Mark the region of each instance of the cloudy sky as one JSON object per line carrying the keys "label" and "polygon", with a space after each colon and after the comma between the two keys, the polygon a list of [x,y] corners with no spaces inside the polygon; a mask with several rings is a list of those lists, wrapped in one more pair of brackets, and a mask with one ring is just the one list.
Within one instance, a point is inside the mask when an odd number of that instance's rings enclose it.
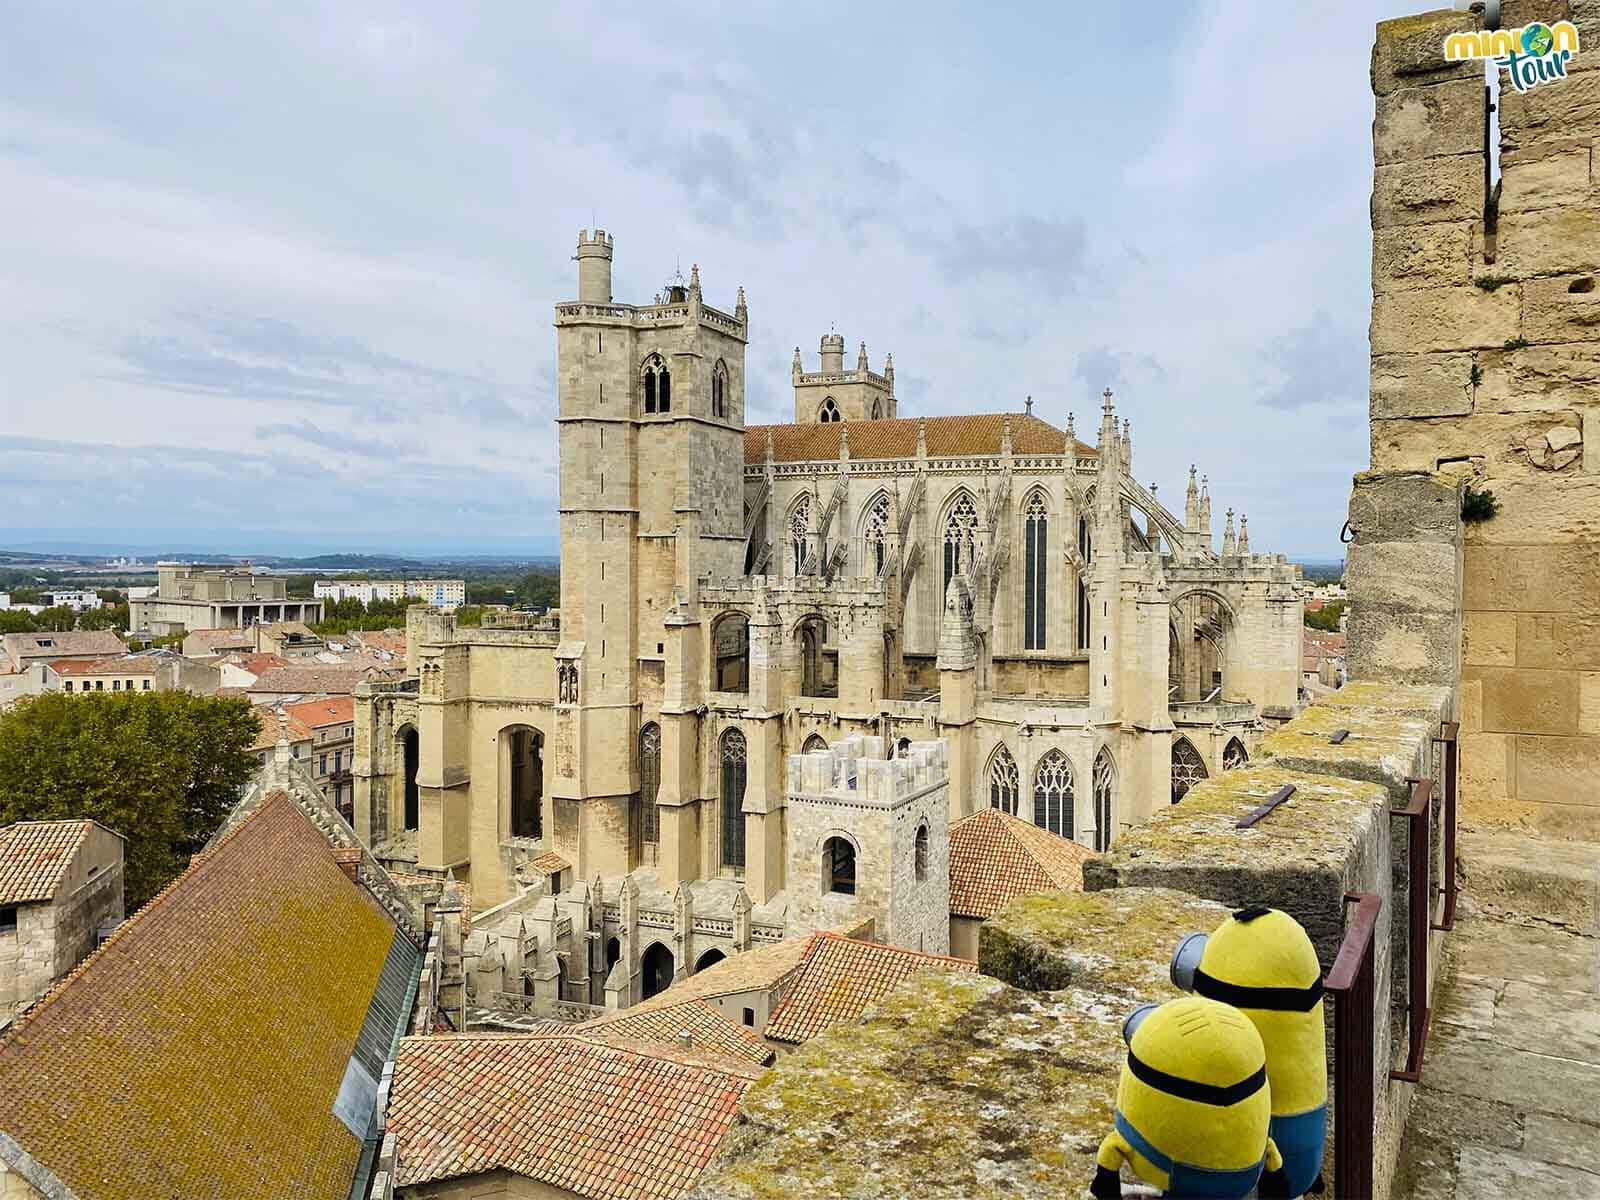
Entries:
{"label": "cloudy sky", "polygon": [[1350,474],[1365,466],[1370,100],[1366,71],[1374,21],[1427,3],[1199,4],[1139,9],[1169,18],[1126,25],[1116,5],[1079,17],[1076,5],[605,4],[52,3],[11,0],[0,19],[0,545],[67,541],[222,550],[545,551],[556,533],[552,305],[575,294],[575,233],[596,221],[615,234],[617,298],[645,303],[675,269],[699,262],[708,302],[730,308],[740,283],[750,298],[749,420],[787,419],[789,360],[834,325],[877,366],[893,350],[902,415],[1022,409],[1092,429],[1100,391],[1110,385],[1133,424],[1136,474],[1180,507],[1188,463],[1209,473],[1218,524],[1227,506],[1249,514],[1253,549],[1335,557]]}

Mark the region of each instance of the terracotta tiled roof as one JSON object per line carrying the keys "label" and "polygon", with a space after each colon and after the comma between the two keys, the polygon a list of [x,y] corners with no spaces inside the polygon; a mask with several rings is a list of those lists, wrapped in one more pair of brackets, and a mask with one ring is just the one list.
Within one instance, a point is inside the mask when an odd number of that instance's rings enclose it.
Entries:
{"label": "terracotta tiled roof", "polygon": [[49,669],[59,675],[115,675],[119,676],[153,674],[160,662],[152,657],[138,657],[119,655],[100,659],[70,659],[53,661],[49,665]]}
{"label": "terracotta tiled roof", "polygon": [[[278,709],[273,707],[262,707],[255,710],[259,725],[259,731],[256,740],[246,749],[251,752],[257,752],[274,749],[279,738],[281,727],[278,717]],[[305,724],[290,715],[288,719],[287,735],[291,743],[308,741],[312,740],[312,732]]]}
{"label": "terracotta tiled roof", "polygon": [[[764,462],[767,434],[772,433],[775,462],[837,461],[843,432],[848,427],[851,459],[890,459],[915,457],[918,421],[915,417],[889,420],[818,424],[786,424],[745,427],[745,460],[748,465]],[[923,417],[927,453],[931,457],[999,455],[1005,417],[1010,416],[1012,444],[1014,454],[1064,454],[1066,433],[1030,414],[981,413],[957,416]],[[1078,442],[1077,454],[1094,453],[1093,448]]]}
{"label": "terracotta tiled roof", "polygon": [[396,1184],[406,1186],[503,1169],[593,1200],[671,1200],[686,1193],[715,1154],[759,1068],[725,1058],[652,1045],[627,1047],[571,1035],[466,1035],[405,1039],[401,1044],[393,1078],[387,1128],[396,1137]]}
{"label": "terracotta tiled roof", "polygon": [[0,1041],[0,1128],[82,1200],[149,1200],[209,1196],[254,1200],[346,1196],[361,1153],[361,1142],[334,1113],[334,1105],[397,930],[391,919],[336,864],[329,843],[287,796],[277,792],[131,919]]}
{"label": "terracotta tiled roof", "polygon": [[810,945],[811,937],[798,937],[758,946],[727,958],[695,973],[629,1010],[635,1013],[653,1008],[668,1007],[696,997],[708,998],[750,991],[775,990],[797,971]]}
{"label": "terracotta tiled roof", "polygon": [[524,869],[527,872],[548,876],[570,868],[570,862],[557,852],[549,851],[529,861]]}
{"label": "terracotta tiled roof", "polygon": [[404,629],[369,631],[355,631],[348,636],[358,643],[373,649],[382,650],[391,654],[402,656],[407,652],[407,636]]}
{"label": "terracotta tiled roof", "polygon": [[292,719],[297,719],[313,730],[327,726],[349,724],[354,720],[354,696],[340,696],[323,700],[309,701],[284,706]]}
{"label": "terracotta tiled roof", "polygon": [[62,659],[53,661],[48,664],[48,669],[59,676],[76,675],[86,674],[102,660],[96,659]]}
{"label": "terracotta tiled roof", "polygon": [[1093,852],[1071,840],[1063,838],[991,806],[963,818],[950,826],[950,910],[953,915],[985,919],[1014,897],[1055,890],[1082,891],[1082,863],[1094,857]]}
{"label": "terracotta tiled roof", "polygon": [[827,932],[812,937],[795,980],[770,1018],[764,1032],[769,1040],[798,1044],[834,1026],[857,1021],[869,1006],[879,1001],[907,977],[927,970],[976,972],[976,963],[967,959],[930,955],[882,944],[855,940]]}
{"label": "terracotta tiled roof", "polygon": [[356,685],[366,679],[391,677],[396,674],[377,667],[364,666],[287,666],[270,669],[260,676],[249,690],[254,693],[347,695],[352,694]]}
{"label": "terracotta tiled roof", "polygon": [[753,1029],[733,1020],[714,1005],[704,999],[690,998],[674,1004],[641,1009],[636,1007],[580,1024],[576,1028],[589,1036],[625,1042],[640,1041],[673,1045],[679,1042],[681,1033],[688,1032],[693,1046],[702,1050],[727,1054],[732,1057],[765,1066],[773,1060],[774,1052]]}
{"label": "terracotta tiled roof", "polygon": [[289,660],[275,653],[265,652],[246,654],[231,654],[224,656],[225,661],[237,666],[253,675],[259,676],[270,670],[291,665]]}
{"label": "terracotta tiled roof", "polygon": [[208,646],[214,649],[222,647],[248,647],[253,648],[255,644],[252,632],[248,629],[228,628],[191,630],[185,636],[185,640],[194,639],[198,645]]}
{"label": "terracotta tiled roof", "polygon": [[0,905],[38,902],[52,898],[74,856],[83,844],[92,823],[86,820],[68,821],[27,821],[0,828]]}

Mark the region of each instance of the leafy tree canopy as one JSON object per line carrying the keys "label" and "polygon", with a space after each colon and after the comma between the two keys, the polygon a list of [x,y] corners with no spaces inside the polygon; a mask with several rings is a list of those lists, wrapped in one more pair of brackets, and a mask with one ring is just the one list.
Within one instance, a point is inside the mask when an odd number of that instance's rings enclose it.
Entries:
{"label": "leafy tree canopy", "polygon": [[96,693],[79,697],[53,692],[26,698],[0,717],[0,825],[22,820],[95,819],[126,838],[125,885],[129,911],[145,902],[177,875],[234,806],[258,763],[248,750],[260,729],[251,705],[241,697],[212,698],[175,691],[130,694]]}
{"label": "leafy tree canopy", "polygon": [[1348,604],[1343,600],[1336,600],[1327,603],[1319,610],[1304,610],[1304,623],[1310,628],[1322,631],[1337,632],[1340,627],[1340,619]]}

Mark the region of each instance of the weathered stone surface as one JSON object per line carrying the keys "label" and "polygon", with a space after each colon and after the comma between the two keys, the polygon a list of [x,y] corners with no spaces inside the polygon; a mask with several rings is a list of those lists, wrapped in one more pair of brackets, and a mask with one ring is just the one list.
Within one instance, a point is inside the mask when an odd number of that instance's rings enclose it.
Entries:
{"label": "weathered stone surface", "polygon": [[[1459,979],[1488,984],[1499,990],[1505,981],[1520,981],[1532,986],[1567,992],[1600,988],[1600,958],[1593,940],[1567,930],[1540,924],[1511,924],[1500,920],[1476,919],[1462,922],[1447,943]],[[1477,898],[1481,892],[1485,903],[1497,899],[1500,905],[1520,903],[1524,888],[1514,881],[1489,878],[1503,872],[1498,863],[1513,863],[1519,871],[1536,870],[1548,846],[1558,844],[1516,835],[1463,832],[1460,843],[1469,914],[1484,912]],[[1484,876],[1482,887],[1477,882],[1481,862]],[[1558,859],[1565,857],[1566,849],[1557,849]]]}
{"label": "weathered stone surface", "polygon": [[1484,207],[1484,180],[1481,154],[1429,159],[1422,164],[1397,163],[1376,166],[1371,201],[1371,216],[1374,229],[1452,222],[1473,222],[1482,220]]}
{"label": "weathered stone surface", "polygon": [[1573,734],[1577,732],[1578,692],[1576,671],[1534,671],[1526,667],[1473,667],[1463,669],[1463,678],[1479,680],[1483,685],[1482,714],[1483,729],[1488,732]]}
{"label": "weathered stone surface", "polygon": [[1332,694],[1317,699],[1317,707],[1339,712],[1348,709],[1357,709],[1379,714],[1390,714],[1431,724],[1440,719],[1440,715],[1448,710],[1451,688],[1442,686],[1408,686],[1368,680],[1353,680]]}
{"label": "weathered stone surface", "polygon": [[1584,451],[1583,468],[1585,473],[1600,474],[1600,407],[1592,407],[1583,412]]}
{"label": "weathered stone surface", "polygon": [[[1469,610],[1520,612],[1586,612],[1600,580],[1600,546],[1579,544],[1513,545],[1469,542],[1464,548],[1466,580],[1463,605]],[[1504,516],[1504,511],[1488,525],[1498,525]]]}
{"label": "weathered stone surface", "polygon": [[[1462,859],[1471,864],[1466,881],[1474,904],[1487,913],[1513,913],[1523,920],[1540,920],[1563,925],[1580,932],[1600,931],[1600,861],[1596,861],[1593,846],[1542,840],[1536,841],[1515,835],[1462,832],[1459,845]],[[1593,944],[1583,947],[1590,953],[1586,986],[1594,987],[1597,963]],[[1462,959],[1465,969],[1485,974],[1490,959]],[[1571,989],[1571,974],[1547,980],[1535,977],[1528,982],[1553,982]]]}
{"label": "weathered stone surface", "polygon": [[[1600,124],[1600,73],[1577,71],[1569,73],[1569,79],[1520,93],[1511,88],[1502,88],[1498,99],[1502,152],[1510,156],[1543,142],[1592,136]],[[1587,48],[1575,58],[1575,63],[1594,57]]]}
{"label": "weathered stone surface", "polygon": [[1464,664],[1479,666],[1513,666],[1516,662],[1517,615],[1509,612],[1479,612],[1469,611],[1464,614],[1463,658]]}
{"label": "weathered stone surface", "polygon": [[[1427,773],[1420,756],[1422,747],[1431,745],[1431,738],[1437,733],[1443,716],[1437,711],[1425,718],[1354,707],[1336,709],[1313,706],[1262,741],[1258,761],[1269,760],[1272,766],[1299,772],[1310,772],[1382,785],[1396,802],[1409,798],[1408,778]],[[1340,744],[1331,743],[1332,734],[1343,729],[1349,734]]]}
{"label": "weathered stone surface", "polygon": [[1456,1194],[1457,1200],[1500,1200],[1516,1194],[1552,1196],[1592,1196],[1600,1186],[1600,1178],[1592,1174],[1509,1151],[1472,1145],[1462,1147],[1458,1159],[1459,1180]]}
{"label": "weathered stone surface", "polygon": [[[1544,1114],[1531,1114],[1526,1117],[1524,1127],[1524,1147],[1528,1156],[1572,1167],[1600,1175],[1600,1131],[1593,1123],[1584,1123]],[[1600,1187],[1599,1180],[1592,1186]]]}
{"label": "weathered stone surface", "polygon": [[1449,33],[1473,30],[1478,27],[1477,18],[1469,14],[1446,11],[1434,11],[1378,23],[1371,63],[1371,82],[1375,95],[1384,95],[1398,88],[1461,80],[1482,79],[1471,63],[1448,63],[1443,56],[1443,42]]}
{"label": "weathered stone surface", "polygon": [[1418,225],[1412,224],[1374,231],[1372,277],[1375,290],[1384,292],[1423,287],[1442,287],[1463,285],[1471,282],[1476,235],[1472,221],[1461,220],[1436,224]]}
{"label": "weathered stone surface", "polygon": [[1600,671],[1581,673],[1580,680],[1579,730],[1582,733],[1600,734]]}
{"label": "weathered stone surface", "polygon": [[1453,617],[1459,603],[1459,547],[1444,542],[1402,541],[1367,542],[1363,539],[1350,547],[1345,576],[1346,587],[1362,606],[1375,605],[1399,611],[1437,613]]}
{"label": "weathered stone surface", "polygon": [[1541,144],[1519,152],[1505,155],[1501,158],[1502,180],[1499,210],[1501,214],[1549,208],[1554,206],[1587,203],[1591,192],[1591,151],[1587,140],[1573,139]]}
{"label": "weathered stone surface", "polygon": [[[1565,344],[1535,345],[1512,351],[1487,351],[1479,353],[1480,383],[1474,394],[1474,410],[1480,412],[1547,411],[1578,408],[1591,402],[1600,384],[1600,345],[1590,342],[1574,342]],[[1542,285],[1543,281],[1535,281],[1529,287]]]}
{"label": "weathered stone surface", "polygon": [[1454,676],[1459,669],[1460,635],[1456,616],[1358,607],[1351,608],[1348,625],[1349,645],[1347,668],[1352,677],[1375,679],[1406,684],[1430,685]]}
{"label": "weathered stone surface", "polygon": [[1443,354],[1378,356],[1372,360],[1371,389],[1371,415],[1375,418],[1399,418],[1462,415],[1472,412],[1475,389],[1471,382],[1474,355],[1466,352]]}
{"label": "weathered stone surface", "polygon": [[[1593,207],[1583,206],[1501,214],[1497,228],[1496,270],[1517,278],[1600,271],[1600,222],[1595,221]],[[1591,78],[1600,87],[1600,75]]]}
{"label": "weathered stone surface", "polygon": [[1123,1051],[1119,1029],[1128,1009],[1121,999],[1075,989],[1051,994],[1024,992],[984,976],[921,974],[893,993],[857,1026],[835,1028],[787,1055],[745,1094],[741,1114],[718,1159],[691,1194],[696,1200],[780,1200],[791,1197],[967,1197],[983,1200],[1073,1195],[1093,1178],[1097,1145],[1110,1129]]}
{"label": "weathered stone surface", "polygon": [[1512,282],[1489,292],[1475,286],[1415,290],[1375,295],[1371,339],[1374,355],[1477,349],[1500,349],[1519,334],[1520,286]]}
{"label": "weathered stone surface", "polygon": [[[1563,1057],[1600,1065],[1600,998],[1592,988],[1586,991],[1561,991],[1522,982],[1509,982],[1504,985],[1495,1008],[1494,1036],[1501,1044],[1538,1053],[1558,1053]],[[1600,1120],[1599,1110],[1592,1115]]]}
{"label": "weathered stone surface", "polygon": [[[1501,549],[1534,548],[1540,543],[1579,544],[1581,548],[1592,552],[1600,541],[1600,475],[1539,472],[1520,478],[1496,478],[1485,481],[1500,502],[1500,512],[1489,522],[1466,526],[1465,537],[1469,558],[1475,543],[1499,545]],[[1571,578],[1535,577],[1528,581],[1530,590],[1554,589],[1562,593],[1571,589]],[[1468,586],[1472,586],[1472,570],[1468,568]],[[1544,604],[1533,604],[1532,608],[1545,608]]]}
{"label": "weathered stone surface", "polygon": [[1362,544],[1393,541],[1408,542],[1430,541],[1452,543],[1459,537],[1461,481],[1448,475],[1416,470],[1364,471],[1356,476],[1349,511],[1350,524]]}
{"label": "weathered stone surface", "polygon": [[1521,667],[1551,670],[1600,670],[1600,597],[1594,597],[1595,605],[1586,612],[1581,609],[1573,614],[1524,613],[1518,614],[1517,661]]}
{"label": "weathered stone surface", "polygon": [[1165,888],[1127,887],[1107,891],[1046,893],[1013,900],[982,925],[979,937],[979,971],[1017,987],[1038,991],[1077,987],[1159,1001],[1178,994],[1167,975],[1171,952],[1184,934],[1214,929],[1229,913],[1219,904]]}
{"label": "weathered stone surface", "polygon": [[1443,417],[1412,420],[1372,420],[1371,433],[1374,461],[1396,468],[1431,469],[1436,462],[1468,457],[1481,462],[1484,473],[1494,479],[1535,475],[1546,476],[1552,473],[1548,436],[1562,427],[1579,428],[1580,417],[1570,410],[1499,413],[1479,413],[1463,417]]}
{"label": "weathered stone surface", "polygon": [[1518,737],[1516,764],[1516,796],[1524,802],[1550,802],[1591,806],[1600,805],[1600,793],[1596,792],[1595,781],[1600,778],[1600,737],[1580,735],[1568,737],[1523,735]]}
{"label": "weathered stone surface", "polygon": [[1485,144],[1486,119],[1481,81],[1465,78],[1419,87],[1400,88],[1376,98],[1373,140],[1375,161],[1384,164],[1447,155],[1480,155]]}
{"label": "weathered stone surface", "polygon": [[1600,340],[1600,290],[1596,290],[1596,277],[1590,274],[1574,274],[1530,280],[1524,286],[1523,333],[1531,342],[1570,343]]}

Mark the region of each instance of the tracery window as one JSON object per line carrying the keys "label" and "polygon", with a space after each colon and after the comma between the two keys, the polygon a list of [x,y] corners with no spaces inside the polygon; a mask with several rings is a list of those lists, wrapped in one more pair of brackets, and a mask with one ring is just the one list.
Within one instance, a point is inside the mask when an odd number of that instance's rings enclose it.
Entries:
{"label": "tracery window", "polygon": [[827,743],[820,735],[813,733],[804,740],[801,750],[803,754],[826,751],[828,747]]}
{"label": "tracery window", "polygon": [[713,368],[712,377],[712,415],[716,417],[727,417],[727,370],[724,362],[720,358]]}
{"label": "tracery window", "polygon": [[644,843],[653,844],[659,842],[659,812],[656,803],[660,782],[660,766],[661,750],[659,725],[651,721],[642,728],[638,745],[641,813],[641,839]]}
{"label": "tracery window", "polygon": [[1070,762],[1060,750],[1051,749],[1040,761],[1036,771],[1034,787],[1034,824],[1066,838],[1073,837],[1074,816],[1073,812],[1074,782]]}
{"label": "tracery window", "polygon": [[1114,837],[1114,803],[1116,779],[1116,770],[1108,747],[1102,747],[1094,762],[1093,779],[1094,802],[1097,825],[1095,848],[1099,853],[1109,850]]}
{"label": "tracery window", "polygon": [[1091,611],[1088,585],[1083,576],[1087,571],[1092,555],[1092,534],[1087,520],[1080,517],[1078,523],[1078,549],[1082,565],[1077,585],[1077,641],[1079,650],[1087,650],[1090,645]]}
{"label": "tracery window", "polygon": [[1017,815],[1020,788],[1018,768],[1014,759],[1005,746],[999,746],[991,757],[988,772],[990,806],[1012,815]]}
{"label": "tracery window", "polygon": [[890,516],[889,497],[881,493],[868,509],[864,522],[863,535],[865,550],[865,561],[871,564],[874,576],[883,574],[887,556],[887,535]]}
{"label": "tracery window", "polygon": [[1035,491],[1030,498],[1025,514],[1024,540],[1025,556],[1025,589],[1024,616],[1025,650],[1041,650],[1046,648],[1046,606],[1048,582],[1047,513],[1042,493]]}
{"label": "tracery window", "polygon": [[1207,778],[1208,773],[1203,759],[1193,745],[1185,738],[1179,738],[1173,744],[1171,759],[1171,800],[1174,805],[1197,783]]}
{"label": "tracery window", "polygon": [[973,566],[978,520],[975,505],[970,494],[963,493],[951,508],[946,520],[944,535],[944,556],[943,587],[946,591],[953,576],[969,572]]}
{"label": "tracery window", "polygon": [[789,526],[789,538],[792,562],[792,574],[796,576],[801,575],[804,571],[808,556],[808,529],[811,507],[811,499],[809,493],[803,493],[791,512]]}
{"label": "tracery window", "polygon": [[1232,738],[1224,749],[1222,764],[1223,771],[1231,770],[1244,765],[1248,762],[1248,755],[1242,742],[1237,738]]}
{"label": "tracery window", "polygon": [[660,355],[652,353],[645,360],[642,370],[645,413],[666,413],[670,411],[671,389],[671,381],[670,372]]}
{"label": "tracery window", "polygon": [[747,766],[747,746],[745,736],[737,729],[728,729],[721,738],[722,862],[724,866],[742,871],[745,866],[745,823],[742,811],[742,804],[745,791]]}
{"label": "tracery window", "polygon": [[838,422],[843,418],[833,398],[829,397],[824,400],[819,412],[818,420],[822,423]]}

